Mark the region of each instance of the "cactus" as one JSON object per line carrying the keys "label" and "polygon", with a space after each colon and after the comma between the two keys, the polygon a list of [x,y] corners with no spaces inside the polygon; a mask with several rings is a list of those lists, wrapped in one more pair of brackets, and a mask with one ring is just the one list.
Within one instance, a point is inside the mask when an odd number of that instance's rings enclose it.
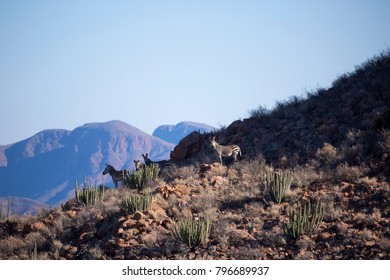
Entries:
{"label": "cactus", "polygon": [[144,193],[146,194],[131,194],[127,197],[124,197],[121,204],[123,209],[130,213],[133,213],[137,211],[141,211],[150,210],[152,205],[152,201],[153,199],[152,194],[148,193]]}
{"label": "cactus", "polygon": [[78,183],[76,179],[75,188],[75,194],[76,200],[80,203],[82,203],[88,205],[93,205],[102,200],[103,199],[105,186],[103,185],[99,185],[98,187],[94,187],[91,182],[88,186],[81,189],[78,187]]}
{"label": "cactus", "polygon": [[0,203],[0,222],[2,222],[9,218],[10,210],[10,206],[11,204],[9,196],[8,199],[7,212],[5,216],[3,216],[3,206],[1,202]]}
{"label": "cactus", "polygon": [[265,179],[265,187],[266,191],[270,193],[277,203],[280,203],[289,189],[291,185],[292,179],[292,172],[290,171],[278,171],[278,172],[271,170],[266,174]]}
{"label": "cactus", "polygon": [[284,233],[294,239],[298,238],[301,234],[305,233],[312,232],[318,228],[323,218],[324,214],[324,207],[318,199],[315,204],[311,204],[310,199],[307,203],[303,204],[299,203],[298,206],[290,211],[289,220],[288,222],[284,224]]}
{"label": "cactus", "polygon": [[158,164],[152,164],[149,166],[146,165],[137,172],[136,171],[132,171],[128,174],[124,175],[125,177],[125,184],[130,188],[134,188],[140,190],[141,190],[149,183],[154,181],[158,177],[160,170],[160,168]]}
{"label": "cactus", "polygon": [[37,245],[38,244],[34,243],[34,248],[30,250],[30,259],[33,260],[38,260],[38,256]]}
{"label": "cactus", "polygon": [[212,223],[211,219],[207,218],[200,220],[194,220],[191,218],[186,218],[181,221],[176,223],[172,228],[172,233],[175,238],[185,244],[190,248],[192,248],[200,245],[205,246],[207,243],[211,228]]}

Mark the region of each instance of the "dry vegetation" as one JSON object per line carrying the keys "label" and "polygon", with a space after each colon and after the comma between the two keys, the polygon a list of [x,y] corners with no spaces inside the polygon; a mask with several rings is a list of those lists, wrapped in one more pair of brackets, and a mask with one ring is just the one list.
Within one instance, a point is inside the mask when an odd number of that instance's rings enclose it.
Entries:
{"label": "dry vegetation", "polygon": [[[258,259],[390,259],[390,101],[390,54],[386,52],[358,67],[355,72],[341,77],[327,90],[322,89],[310,94],[306,99],[294,97],[284,103],[280,103],[271,111],[262,107],[252,112],[251,118],[236,122],[218,133],[219,142],[241,145],[245,158],[235,163],[225,160],[225,167],[213,162],[218,160],[211,155],[206,139],[199,154],[165,170],[157,180],[148,184],[146,192],[154,194],[151,209],[132,213],[123,209],[122,198],[136,191],[125,188],[105,190],[103,199],[95,204],[87,206],[72,199],[56,209],[42,211],[38,215],[18,217],[12,215],[0,223],[0,259]],[[294,238],[286,233],[285,226],[289,221],[290,213],[297,205],[309,201],[320,201],[324,211],[317,227]],[[172,228],[181,221],[200,221],[206,218],[211,220],[211,229],[207,241],[188,247],[172,234]],[[278,204],[266,185],[267,173],[285,169],[292,177],[290,186]]]}

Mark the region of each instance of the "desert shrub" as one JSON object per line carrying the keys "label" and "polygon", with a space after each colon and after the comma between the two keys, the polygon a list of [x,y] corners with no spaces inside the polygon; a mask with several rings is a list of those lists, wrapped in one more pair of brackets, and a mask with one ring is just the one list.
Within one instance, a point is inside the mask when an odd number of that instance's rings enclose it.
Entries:
{"label": "desert shrub", "polygon": [[142,211],[149,210],[151,209],[153,197],[150,193],[139,194],[135,193],[123,198],[122,201],[122,208],[126,211],[130,213],[133,213],[137,211]]}
{"label": "desert shrub", "polygon": [[91,182],[89,185],[90,186],[86,186],[80,189],[77,181],[76,179],[75,190],[75,195],[77,202],[87,205],[93,205],[102,200],[103,199],[105,186],[103,185],[99,185],[98,187],[94,187]]}
{"label": "desert shrub", "polygon": [[158,164],[152,164],[149,166],[146,165],[137,172],[136,171],[132,171],[127,175],[125,175],[125,184],[130,188],[134,188],[140,190],[144,189],[145,186],[151,182],[155,181],[157,178],[159,174],[160,170],[160,168]]}
{"label": "desert shrub", "polygon": [[172,233],[175,238],[181,242],[185,244],[190,248],[202,245],[203,246],[207,245],[208,238],[210,234],[212,222],[210,218],[206,218],[199,220],[195,220],[192,218],[185,218],[172,226]]}
{"label": "desert shrub", "polygon": [[287,170],[285,170],[275,171],[271,169],[267,173],[265,177],[265,188],[266,192],[268,192],[277,203],[280,203],[285,196],[287,192],[290,188],[292,181],[292,172]]}
{"label": "desert shrub", "polygon": [[172,181],[176,179],[178,179],[191,178],[196,177],[199,172],[198,168],[196,166],[192,165],[187,166],[179,167],[175,165],[172,165],[165,168],[161,171],[161,177],[166,181]]}
{"label": "desert shrub", "polygon": [[328,143],[324,143],[323,147],[319,149],[317,149],[316,156],[319,160],[322,163],[328,165],[335,163],[339,158],[337,149],[330,144]]}
{"label": "desert shrub", "polygon": [[248,112],[250,117],[253,117],[258,118],[265,117],[269,115],[271,111],[267,108],[265,106],[261,106],[261,104],[258,108],[254,109],[253,109]]}
{"label": "desert shrub", "polygon": [[335,169],[332,176],[333,180],[340,181],[356,181],[361,177],[363,176],[367,169],[366,167],[362,166],[351,166],[347,163],[340,163]]}
{"label": "desert shrub", "polygon": [[298,187],[308,187],[312,182],[316,181],[320,181],[322,180],[322,176],[320,172],[316,170],[313,166],[309,165],[305,166],[297,166],[294,168],[293,175],[293,181],[295,186]]}
{"label": "desert shrub", "polygon": [[289,214],[289,218],[288,222],[284,224],[283,232],[293,239],[297,239],[301,234],[311,232],[318,228],[323,218],[324,214],[324,207],[318,199],[314,205],[309,201],[306,203],[298,203],[297,207],[291,210]]}

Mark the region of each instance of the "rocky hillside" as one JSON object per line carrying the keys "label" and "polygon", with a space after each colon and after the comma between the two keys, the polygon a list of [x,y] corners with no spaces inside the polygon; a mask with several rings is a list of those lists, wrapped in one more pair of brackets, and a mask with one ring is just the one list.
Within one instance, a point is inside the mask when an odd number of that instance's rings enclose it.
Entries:
{"label": "rocky hillside", "polygon": [[[339,77],[329,89],[321,89],[303,98],[296,98],[277,104],[272,111],[259,107],[248,119],[235,122],[225,129],[216,133],[205,135],[194,132],[180,141],[170,155],[176,164],[166,168],[156,180],[150,181],[146,188],[140,191],[124,188],[106,190],[100,201],[88,206],[72,198],[58,208],[42,211],[39,215],[0,217],[0,259],[219,259],[375,259],[390,260],[390,187],[389,176],[390,130],[389,126],[390,70],[390,52],[386,52],[358,67],[355,72]],[[213,135],[222,144],[237,144],[242,147],[244,158],[234,163],[227,159],[220,165],[208,141]],[[179,226],[190,222],[198,223],[200,230],[189,243],[184,232],[178,231]],[[130,195],[146,196],[150,193],[152,197],[143,209],[133,209],[134,203],[125,203]],[[278,177],[281,184],[272,183]],[[200,227],[201,220],[207,222]],[[36,254],[32,250],[36,246]]]}
{"label": "rocky hillside", "polygon": [[[261,106],[251,112],[250,118],[234,122],[225,129],[216,133],[217,141],[223,144],[236,144],[240,146],[245,158],[254,158],[261,154],[268,162],[278,166],[289,167],[310,163],[314,159],[324,166],[334,166],[344,162],[354,165],[364,164],[371,167],[374,171],[389,176],[388,163],[390,148],[386,142],[390,125],[390,55],[387,51],[357,67],[355,71],[338,77],[329,89],[319,89],[309,93],[304,97],[294,96],[285,101],[277,103],[274,109],[268,110]],[[210,148],[209,140],[212,135],[200,135],[192,134],[174,149],[172,157],[177,163],[204,161],[205,154],[212,156],[213,152]]]}

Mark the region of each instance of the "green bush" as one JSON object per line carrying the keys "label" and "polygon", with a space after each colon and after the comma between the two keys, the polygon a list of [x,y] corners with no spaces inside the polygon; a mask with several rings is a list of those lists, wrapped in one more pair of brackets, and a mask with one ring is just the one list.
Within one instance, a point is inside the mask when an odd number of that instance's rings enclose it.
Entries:
{"label": "green bush", "polygon": [[123,209],[129,213],[133,213],[137,211],[143,211],[150,210],[152,205],[152,198],[153,200],[152,194],[148,193],[144,193],[146,194],[131,194],[128,196],[123,198],[121,204]]}
{"label": "green bush", "polygon": [[297,207],[291,210],[289,214],[289,221],[284,224],[284,233],[293,239],[297,238],[304,233],[308,233],[312,232],[318,228],[323,218],[324,214],[324,207],[318,199],[314,205],[309,201],[303,204],[298,203]]}
{"label": "green bush", "polygon": [[87,205],[93,205],[100,201],[103,199],[105,186],[104,185],[100,185],[97,187],[92,186],[92,183],[88,186],[80,189],[78,186],[78,183],[76,179],[75,188],[75,195],[77,202]]}
{"label": "green bush", "polygon": [[137,172],[135,171],[131,171],[125,178],[125,184],[130,188],[134,188],[138,190],[142,190],[147,184],[156,180],[159,174],[160,170],[160,168],[158,164],[152,164],[149,166],[146,165]]}
{"label": "green bush", "polygon": [[274,198],[277,203],[280,203],[289,189],[291,185],[292,179],[292,172],[290,171],[277,171],[271,170],[269,171],[268,171],[265,177],[265,190]]}
{"label": "green bush", "polygon": [[191,218],[186,218],[172,226],[172,230],[173,236],[178,240],[187,245],[191,248],[202,245],[205,246],[207,243],[211,228],[211,223],[212,225],[211,219],[207,218],[200,220],[194,220]]}

